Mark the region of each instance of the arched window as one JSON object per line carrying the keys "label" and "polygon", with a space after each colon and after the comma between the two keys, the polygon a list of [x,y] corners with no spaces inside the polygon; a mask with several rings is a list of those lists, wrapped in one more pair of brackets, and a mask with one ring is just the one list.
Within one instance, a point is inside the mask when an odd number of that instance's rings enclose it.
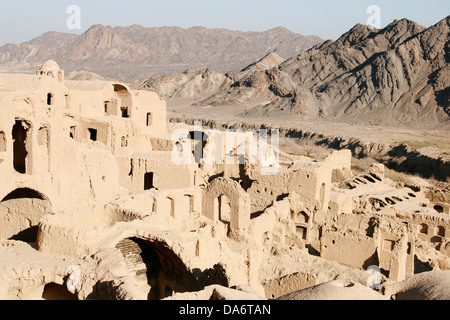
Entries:
{"label": "arched window", "polygon": [[436,230],[436,235],[438,236],[445,237],[445,228],[442,226],[438,226]]}
{"label": "arched window", "polygon": [[28,153],[26,144],[29,127],[24,121],[16,120],[15,124],[12,131],[13,141],[13,161],[14,169],[18,172],[24,174],[26,173],[26,165]]}
{"label": "arched window", "polygon": [[103,108],[105,116],[106,115],[107,115],[109,110],[109,106],[110,102],[109,101],[105,101],[104,104]]}
{"label": "arched window", "polygon": [[425,224],[421,224],[419,227],[419,232],[422,234],[428,234],[428,226]]}
{"label": "arched window", "polygon": [[299,213],[298,213],[296,218],[296,222],[299,223],[308,224],[309,218],[307,214],[303,211]]}

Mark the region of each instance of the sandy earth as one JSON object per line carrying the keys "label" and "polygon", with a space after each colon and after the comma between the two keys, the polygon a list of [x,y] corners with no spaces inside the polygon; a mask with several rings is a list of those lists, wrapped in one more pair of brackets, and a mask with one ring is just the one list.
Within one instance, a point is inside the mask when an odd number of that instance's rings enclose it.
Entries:
{"label": "sandy earth", "polygon": [[345,138],[354,138],[362,142],[377,143],[392,145],[405,144],[417,150],[422,154],[435,158],[442,158],[443,160],[450,161],[450,130],[444,128],[431,130],[427,129],[397,128],[392,127],[357,125],[343,123],[321,122],[316,121],[312,122],[292,119],[272,118],[244,118],[237,115],[242,111],[242,107],[238,106],[210,107],[197,107],[191,105],[192,101],[187,99],[173,100],[167,102],[168,118],[194,118],[227,122],[243,122],[251,124],[257,124],[261,123],[268,124],[274,127],[300,128],[306,131],[313,132],[330,136],[337,136]]}

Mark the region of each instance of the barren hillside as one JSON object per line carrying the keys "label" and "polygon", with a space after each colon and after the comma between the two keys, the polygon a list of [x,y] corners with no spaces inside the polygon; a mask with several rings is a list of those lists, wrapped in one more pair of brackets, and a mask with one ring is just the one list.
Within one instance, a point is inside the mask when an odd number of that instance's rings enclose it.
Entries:
{"label": "barren hillside", "polygon": [[319,37],[298,35],[282,27],[262,32],[246,32],[196,27],[186,29],[175,27],[145,28],[141,26],[117,27],[95,25],[80,36],[55,32],[50,32],[30,41],[17,45],[10,44],[0,47],[0,72],[34,72],[45,60],[52,59],[57,61],[66,72],[81,70],[97,73],[101,76],[123,80],[143,79],[155,73],[168,73],[181,72],[191,66],[200,65],[219,70],[238,70],[272,52],[276,52],[285,59],[295,56],[322,41]]}

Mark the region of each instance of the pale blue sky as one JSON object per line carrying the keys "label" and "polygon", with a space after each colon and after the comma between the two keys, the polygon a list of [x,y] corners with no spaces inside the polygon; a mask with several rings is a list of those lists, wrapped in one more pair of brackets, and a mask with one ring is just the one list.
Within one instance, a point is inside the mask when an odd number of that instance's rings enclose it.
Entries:
{"label": "pale blue sky", "polygon": [[[49,31],[55,31],[80,34],[94,24],[101,24],[115,26],[126,26],[137,24],[147,27],[176,26],[186,28],[194,26],[203,26],[211,28],[223,28],[246,31],[262,31],[282,25],[294,32],[306,35],[314,34],[326,39],[335,39],[358,23],[366,24],[369,16],[366,11],[369,5],[378,5],[381,9],[381,22],[382,28],[395,19],[407,18],[428,27],[436,23],[450,14],[450,1],[446,0],[328,0],[319,1],[306,0],[161,0],[53,0],[0,0],[0,45],[7,43],[20,43],[31,39]],[[78,5],[81,9],[81,30],[70,30],[65,26],[69,16],[66,11],[69,5]]]}

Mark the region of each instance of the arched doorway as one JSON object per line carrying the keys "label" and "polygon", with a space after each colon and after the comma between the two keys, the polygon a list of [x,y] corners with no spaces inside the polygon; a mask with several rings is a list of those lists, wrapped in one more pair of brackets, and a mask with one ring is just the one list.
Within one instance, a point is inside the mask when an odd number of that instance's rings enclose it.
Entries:
{"label": "arched doorway", "polygon": [[114,92],[115,92],[118,99],[120,99],[119,109],[120,111],[120,116],[123,118],[128,118],[131,116],[132,100],[131,95],[127,88],[123,85],[115,84],[114,87]]}
{"label": "arched doorway", "polygon": [[164,242],[152,241],[136,237],[131,237],[121,241],[115,246],[123,255],[127,269],[135,274],[137,284],[141,290],[146,292],[148,300],[159,300],[172,295],[176,292],[182,292],[195,291],[199,289],[197,282],[192,274],[187,268],[178,255],[173,252]]}
{"label": "arched doorway", "polygon": [[[229,226],[230,235],[236,234],[235,235],[239,234],[248,228],[250,224],[251,212],[251,201],[250,196],[242,187],[238,182],[228,178],[216,178],[211,182],[203,193],[202,206],[202,215],[216,222],[219,221],[223,222]],[[229,212],[229,218],[227,215]]]}
{"label": "arched doorway", "polygon": [[51,210],[51,203],[44,195],[34,190],[26,188],[20,188],[13,191],[1,200],[0,205],[0,238],[27,242],[30,243],[36,242],[39,222],[43,216],[48,214]]}

